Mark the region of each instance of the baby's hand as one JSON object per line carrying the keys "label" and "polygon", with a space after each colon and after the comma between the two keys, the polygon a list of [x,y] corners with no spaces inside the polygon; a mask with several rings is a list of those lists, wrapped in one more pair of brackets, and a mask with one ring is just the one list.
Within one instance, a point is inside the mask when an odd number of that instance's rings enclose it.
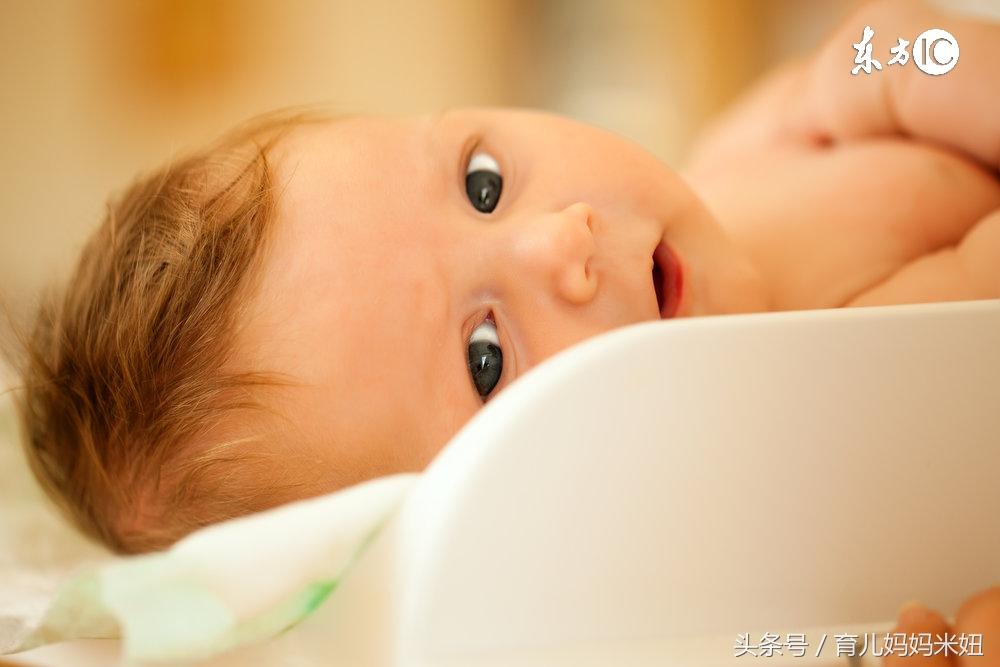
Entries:
{"label": "baby's hand", "polygon": [[892,655],[885,658],[883,663],[885,667],[905,665],[932,667],[1000,667],[1000,586],[995,586],[970,598],[960,607],[953,625],[948,624],[940,614],[916,604],[909,605],[901,611],[894,632],[909,636],[928,632],[934,640],[935,636],[971,634],[982,635],[982,656],[959,656],[939,654],[930,656],[918,655],[906,656]]}

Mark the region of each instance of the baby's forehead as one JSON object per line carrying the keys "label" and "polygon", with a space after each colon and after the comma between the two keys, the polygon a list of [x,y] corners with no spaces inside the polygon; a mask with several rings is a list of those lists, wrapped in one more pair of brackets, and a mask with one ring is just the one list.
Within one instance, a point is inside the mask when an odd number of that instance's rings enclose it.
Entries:
{"label": "baby's forehead", "polygon": [[288,135],[275,147],[271,160],[277,197],[277,226],[307,226],[319,233],[319,226],[336,228],[346,244],[360,234],[380,238],[386,234],[398,232],[397,223],[417,225],[434,198],[449,184],[442,181],[444,162],[426,117],[385,118],[357,117],[303,127]]}
{"label": "baby's forehead", "polygon": [[[438,395],[441,391],[468,391],[468,382],[460,356],[461,344],[442,349],[438,330],[447,319],[443,276],[429,264],[435,234],[429,221],[446,214],[444,194],[452,184],[436,174],[437,164],[458,165],[446,152],[428,158],[428,134],[424,119],[363,119],[317,124],[289,134],[275,152],[277,210],[260,278],[237,343],[252,365],[291,379],[298,386],[289,405],[298,423],[313,430],[315,440],[392,443],[396,433],[406,431],[416,443],[435,443],[466,417],[450,409],[466,408],[472,397],[463,403]],[[406,358],[422,360],[400,378],[399,369],[387,360],[387,352],[406,349]],[[439,383],[424,368],[445,366],[455,368],[455,382]],[[450,408],[427,416],[413,396]]]}
{"label": "baby's forehead", "polygon": [[[431,234],[422,222],[436,213],[433,179],[422,166],[427,163],[423,153],[424,136],[418,120],[361,118],[304,127],[284,138],[274,154],[276,209],[262,268],[243,333],[248,349],[270,350],[261,361],[291,359],[304,370],[315,370],[313,348],[337,349],[348,357],[369,357],[373,335],[355,336],[353,332],[406,331],[411,316],[405,306],[421,294],[415,287],[426,268],[415,253],[400,253],[400,249],[421,244],[416,237]],[[395,299],[402,303],[373,311],[367,307],[372,301],[387,304]],[[311,335],[316,332],[328,332],[323,340]]]}
{"label": "baby's forehead", "polygon": [[280,164],[323,156],[330,160],[340,157],[345,161],[360,157],[361,164],[374,158],[394,147],[403,147],[415,138],[419,131],[426,129],[428,116],[406,116],[392,117],[370,116],[351,116],[330,119],[323,122],[301,125],[283,137],[272,150],[272,161]]}

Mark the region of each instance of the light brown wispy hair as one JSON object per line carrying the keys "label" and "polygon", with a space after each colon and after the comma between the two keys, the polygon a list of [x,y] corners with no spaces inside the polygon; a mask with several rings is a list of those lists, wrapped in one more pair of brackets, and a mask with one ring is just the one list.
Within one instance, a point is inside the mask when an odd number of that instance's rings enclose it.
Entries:
{"label": "light brown wispy hair", "polygon": [[282,495],[268,492],[268,486],[293,486],[299,482],[263,476],[269,462],[239,446],[251,437],[223,427],[228,417],[263,411],[257,393],[284,380],[259,372],[233,370],[233,337],[264,252],[275,215],[277,190],[268,158],[269,151],[292,127],[329,118],[322,113],[301,110],[271,113],[240,126],[206,148],[177,159],[133,183],[121,196],[109,202],[103,222],[87,243],[66,289],[45,299],[32,329],[22,337],[21,389],[18,399],[28,463],[49,497],[85,533],[123,554],[162,549],[196,528],[267,507]]}

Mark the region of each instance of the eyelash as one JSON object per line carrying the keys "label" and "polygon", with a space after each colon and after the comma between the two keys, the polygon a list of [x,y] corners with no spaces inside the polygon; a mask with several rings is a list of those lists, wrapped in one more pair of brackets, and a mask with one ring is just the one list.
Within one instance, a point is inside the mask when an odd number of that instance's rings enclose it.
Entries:
{"label": "eyelash", "polygon": [[464,199],[464,187],[466,172],[468,166],[472,158],[476,153],[484,150],[482,136],[477,134],[471,136],[466,140],[459,153],[459,164],[457,169],[459,186],[459,191]]}

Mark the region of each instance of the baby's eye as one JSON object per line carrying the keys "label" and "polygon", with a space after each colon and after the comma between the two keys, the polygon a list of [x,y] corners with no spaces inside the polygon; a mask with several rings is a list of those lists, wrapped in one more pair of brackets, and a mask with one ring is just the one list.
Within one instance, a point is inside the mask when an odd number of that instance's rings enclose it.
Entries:
{"label": "baby's eye", "polygon": [[503,357],[495,324],[491,317],[479,324],[470,336],[468,343],[468,361],[470,373],[474,384],[479,395],[484,400],[488,397],[496,386],[501,376],[503,364]]}
{"label": "baby's eye", "polygon": [[484,152],[479,152],[472,156],[467,167],[466,180],[466,189],[469,200],[478,211],[485,213],[491,213],[497,206],[502,189],[503,182],[498,162],[490,155]]}

